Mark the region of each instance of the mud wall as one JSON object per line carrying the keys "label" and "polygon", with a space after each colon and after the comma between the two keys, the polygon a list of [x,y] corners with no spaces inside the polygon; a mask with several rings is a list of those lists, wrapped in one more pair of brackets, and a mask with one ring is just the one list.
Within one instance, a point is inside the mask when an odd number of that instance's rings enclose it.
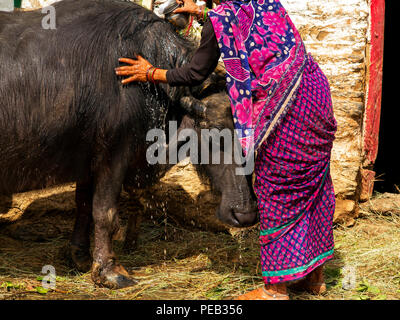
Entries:
{"label": "mud wall", "polygon": [[21,4],[21,8],[26,9],[35,9],[49,5],[58,1],[60,0],[22,0]]}
{"label": "mud wall", "polygon": [[[305,1],[291,0],[282,0],[293,21],[300,31],[308,50],[319,63],[330,82],[335,116],[338,123],[338,129],[333,150],[331,167],[338,207],[337,215],[350,214],[357,214],[356,202],[359,198],[360,178],[360,172],[364,156],[362,149],[362,129],[365,106],[366,76],[368,34],[370,10],[369,1],[365,0],[309,0]],[[349,201],[339,201],[345,199]]]}

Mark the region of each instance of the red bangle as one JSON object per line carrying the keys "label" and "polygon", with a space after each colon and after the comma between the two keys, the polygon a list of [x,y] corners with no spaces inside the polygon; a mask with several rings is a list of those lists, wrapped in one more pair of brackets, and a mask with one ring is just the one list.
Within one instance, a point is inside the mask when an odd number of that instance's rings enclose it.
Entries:
{"label": "red bangle", "polygon": [[151,76],[151,80],[153,83],[157,83],[158,82],[154,80],[154,75],[156,70],[160,69],[158,68],[154,68],[154,69]]}

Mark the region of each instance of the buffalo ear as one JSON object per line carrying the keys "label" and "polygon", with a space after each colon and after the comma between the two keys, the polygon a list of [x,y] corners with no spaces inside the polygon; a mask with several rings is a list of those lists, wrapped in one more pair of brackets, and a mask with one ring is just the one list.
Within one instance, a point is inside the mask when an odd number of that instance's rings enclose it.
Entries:
{"label": "buffalo ear", "polygon": [[180,99],[180,106],[185,110],[191,115],[196,117],[197,118],[202,118],[202,119],[206,117],[206,111],[207,107],[206,104],[199,100],[193,97],[189,96],[185,96]]}

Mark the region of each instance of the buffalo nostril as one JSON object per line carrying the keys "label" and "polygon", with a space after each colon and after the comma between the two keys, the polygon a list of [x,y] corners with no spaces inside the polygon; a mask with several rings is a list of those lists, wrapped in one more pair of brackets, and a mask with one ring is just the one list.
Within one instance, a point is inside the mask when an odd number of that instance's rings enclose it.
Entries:
{"label": "buffalo nostril", "polygon": [[224,209],[226,210],[221,210],[221,208],[219,208],[216,213],[217,213],[217,217],[223,222],[231,226],[238,228],[245,227],[249,227],[255,225],[258,221],[258,212],[257,210],[251,211],[250,212],[246,211],[243,213],[235,211],[235,209],[231,208],[230,209],[226,208]]}
{"label": "buffalo nostril", "polygon": [[254,225],[258,222],[258,211],[256,211],[252,212],[243,213],[237,212],[233,212],[234,218],[235,216],[235,220],[237,220],[240,225],[240,226],[247,227]]}
{"label": "buffalo nostril", "polygon": [[240,223],[235,216],[233,210],[231,209],[221,210],[221,208],[218,208],[216,214],[217,218],[224,223],[234,227],[240,227]]}

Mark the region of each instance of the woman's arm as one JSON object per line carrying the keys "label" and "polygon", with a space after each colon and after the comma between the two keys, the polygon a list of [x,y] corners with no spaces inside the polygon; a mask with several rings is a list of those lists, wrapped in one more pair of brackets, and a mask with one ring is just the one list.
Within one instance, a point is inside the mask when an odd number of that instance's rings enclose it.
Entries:
{"label": "woman's arm", "polygon": [[[142,82],[163,82],[175,86],[181,85],[192,86],[197,85],[204,81],[214,70],[218,62],[220,53],[212,24],[209,19],[204,24],[199,48],[196,51],[189,64],[179,68],[168,70],[155,68],[147,60],[140,56],[136,59],[120,58],[119,61],[129,64],[115,69],[116,74],[120,76],[130,76],[122,80],[123,84],[139,81]],[[186,0],[185,4],[189,1]]]}
{"label": "woman's arm", "polygon": [[203,26],[201,37],[200,45],[194,54],[190,62],[182,67],[169,70],[166,74],[168,83],[172,86],[184,85],[189,86],[194,86],[203,82],[216,68],[220,55],[218,44],[211,21],[207,20]]}

